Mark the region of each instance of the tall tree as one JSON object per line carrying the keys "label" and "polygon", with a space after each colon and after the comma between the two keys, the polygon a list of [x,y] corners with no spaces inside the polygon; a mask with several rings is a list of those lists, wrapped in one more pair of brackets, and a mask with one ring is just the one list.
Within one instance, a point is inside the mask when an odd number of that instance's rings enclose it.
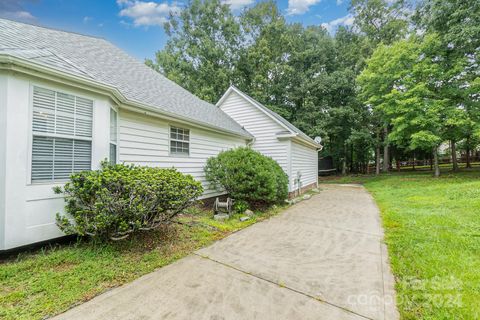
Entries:
{"label": "tall tree", "polygon": [[409,19],[408,15],[407,4],[405,0],[396,0],[392,1],[386,0],[352,0],[350,4],[350,11],[354,16],[354,24],[362,32],[376,45],[380,43],[390,44],[403,38],[407,30]]}
{"label": "tall tree", "polygon": [[[350,11],[354,16],[354,25],[359,30],[369,39],[372,51],[378,44],[390,44],[404,37],[407,31],[409,20],[409,15],[406,0],[396,0],[392,1],[384,0],[352,0],[350,4]],[[383,136],[383,171],[388,171],[390,162],[389,156],[390,154],[389,149],[388,134],[389,126],[386,120],[382,118],[382,114],[377,112],[372,119],[376,121],[375,127],[379,130],[381,127],[383,132],[377,132],[375,141],[380,144],[380,137]],[[378,144],[376,147],[376,153],[380,153]]]}
{"label": "tall tree", "polygon": [[460,145],[465,147],[467,155],[467,166],[470,166],[469,156],[471,148],[476,147],[476,135],[480,121],[480,110],[478,92],[475,87],[475,82],[479,80],[480,68],[478,63],[480,52],[480,1],[450,0],[424,0],[419,3],[415,17],[418,29],[427,35],[433,33],[437,34],[441,45],[437,51],[438,60],[442,63],[445,73],[440,85],[445,96],[452,100],[452,108],[455,114],[462,112],[462,122],[461,127],[449,125],[449,136],[452,148],[452,158],[455,169],[456,155],[455,150],[456,141],[462,139],[466,140]]}
{"label": "tall tree", "polygon": [[428,33],[437,33],[444,44],[450,44],[450,48],[463,53],[472,53],[477,51],[480,44],[480,1],[450,0],[420,0],[414,19],[419,27]]}
{"label": "tall tree", "polygon": [[[327,67],[321,73],[317,73],[315,78],[309,81],[311,84],[310,91],[316,95],[315,105],[317,106],[316,126],[319,130],[319,134],[324,138],[324,149],[321,154],[332,156],[336,163],[343,173],[346,173],[348,168],[355,170],[363,167],[354,162],[359,161],[368,162],[370,153],[368,149],[361,146],[370,146],[369,139],[359,142],[369,135],[364,134],[369,131],[368,110],[364,110],[356,97],[355,86],[355,78],[364,66],[365,57],[369,55],[369,43],[365,36],[353,32],[350,28],[340,27],[335,34],[333,53],[324,63]],[[310,113],[306,112],[302,117],[307,118]]]}
{"label": "tall tree", "polygon": [[460,127],[463,119],[461,109],[452,107],[452,101],[445,96],[442,92],[441,82],[444,77],[444,71],[442,63],[438,58],[437,53],[441,44],[437,35],[433,34],[420,41],[414,37],[408,40],[403,40],[388,46],[383,45],[379,46],[368,63],[367,68],[363,71],[358,80],[361,85],[361,94],[365,101],[383,112],[391,125],[392,130],[388,137],[392,141],[398,146],[414,150],[432,150],[435,162],[435,177],[440,175],[438,160],[438,148],[448,135],[449,126]]}
{"label": "tall tree", "polygon": [[[239,58],[237,65],[237,77],[236,84],[240,89],[245,91],[267,106],[284,115],[287,110],[287,102],[285,97],[287,82],[290,71],[287,63],[287,59],[292,48],[288,33],[288,26],[284,18],[273,1],[258,2],[255,6],[244,11],[239,18],[245,40],[240,51]],[[288,110],[287,116],[292,111]]]}
{"label": "tall tree", "polygon": [[166,33],[170,37],[164,49],[157,52],[155,61],[146,60],[147,64],[206,101],[216,102],[234,79],[234,71],[242,38],[239,24],[228,6],[219,0],[193,0],[177,15],[171,15],[165,26]]}

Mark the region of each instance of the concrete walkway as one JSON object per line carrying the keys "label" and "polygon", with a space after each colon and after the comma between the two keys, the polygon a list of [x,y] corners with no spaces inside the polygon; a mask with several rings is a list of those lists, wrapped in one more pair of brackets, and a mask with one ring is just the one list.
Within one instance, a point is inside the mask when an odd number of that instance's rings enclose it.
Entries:
{"label": "concrete walkway", "polygon": [[394,303],[393,278],[389,269],[386,248],[382,241],[383,235],[378,209],[370,196],[363,187],[351,185],[321,185],[322,192],[311,199],[295,205],[278,216],[240,231],[175,263],[142,277],[134,282],[112,290],[61,315],[56,319],[276,319],[399,319]]}

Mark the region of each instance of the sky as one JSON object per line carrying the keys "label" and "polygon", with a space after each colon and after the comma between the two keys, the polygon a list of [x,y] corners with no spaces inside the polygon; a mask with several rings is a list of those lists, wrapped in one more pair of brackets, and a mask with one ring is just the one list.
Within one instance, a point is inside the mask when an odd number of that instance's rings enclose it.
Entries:
{"label": "sky", "polygon": [[[178,12],[186,2],[179,1],[149,0],[0,0],[0,17],[83,34],[105,38],[138,59],[153,58],[156,51],[162,49],[168,39],[162,27],[170,12]],[[333,34],[339,25],[352,25],[353,19],[348,13],[349,0],[281,0],[276,3],[289,22],[297,22],[307,25],[322,25]],[[243,8],[253,6],[256,0],[221,0],[230,5],[235,14],[239,14]]]}

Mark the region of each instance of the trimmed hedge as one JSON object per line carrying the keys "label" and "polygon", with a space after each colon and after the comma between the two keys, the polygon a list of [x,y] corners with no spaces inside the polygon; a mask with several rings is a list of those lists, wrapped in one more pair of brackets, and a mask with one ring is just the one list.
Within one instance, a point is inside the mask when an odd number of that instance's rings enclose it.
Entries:
{"label": "trimmed hedge", "polygon": [[248,147],[242,147],[219,153],[216,157],[209,158],[204,169],[211,188],[219,190],[225,190],[237,201],[239,200],[248,202],[252,206],[277,203],[287,198],[288,194],[288,178],[277,162]]}
{"label": "trimmed hedge", "polygon": [[72,175],[70,181],[62,188],[58,187],[54,188],[55,193],[64,194],[66,203],[65,210],[68,215],[61,215],[57,212],[57,225],[67,234],[73,234],[86,235],[97,238],[117,240],[125,238],[131,233],[143,230],[150,230],[170,221],[180,212],[189,206],[203,191],[202,185],[191,176],[182,174],[175,169],[167,169],[119,164],[113,165],[103,162],[101,170],[80,172]]}

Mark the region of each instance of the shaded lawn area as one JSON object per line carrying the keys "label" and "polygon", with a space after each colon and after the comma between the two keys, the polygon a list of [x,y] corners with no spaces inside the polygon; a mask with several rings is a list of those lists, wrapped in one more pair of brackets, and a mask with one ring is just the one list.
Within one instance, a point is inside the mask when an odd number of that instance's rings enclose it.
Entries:
{"label": "shaded lawn area", "polygon": [[278,213],[282,208],[275,208],[263,213],[258,213],[249,220],[240,223],[238,215],[223,223],[211,219],[211,213],[194,208],[178,220],[183,224],[174,223],[161,230],[152,231],[126,240],[104,244],[96,244],[85,241],[69,245],[48,246],[30,253],[23,253],[0,262],[0,319],[42,319],[62,312],[77,304],[88,300],[110,288],[124,284],[187,255],[198,249],[226,236],[231,233]]}
{"label": "shaded lawn area", "polygon": [[439,179],[433,178],[429,172],[405,172],[382,175],[378,177],[368,176],[357,176],[334,179],[324,182],[339,183],[362,183],[372,194],[381,210],[391,264],[396,278],[397,303],[402,319],[480,319],[480,171],[475,170],[456,172],[444,171]]}
{"label": "shaded lawn area", "polygon": [[[451,170],[454,164],[450,163],[442,163],[438,166],[443,170]],[[432,167],[429,165],[416,165],[415,168],[417,170],[431,170]],[[480,162],[475,162],[471,161],[471,167],[477,169],[480,167]],[[410,166],[401,166],[402,171],[406,170],[411,171],[413,170],[413,166],[409,165]],[[459,162],[458,165],[459,168],[466,168],[466,163],[462,162]],[[395,168],[394,171],[396,170]]]}

